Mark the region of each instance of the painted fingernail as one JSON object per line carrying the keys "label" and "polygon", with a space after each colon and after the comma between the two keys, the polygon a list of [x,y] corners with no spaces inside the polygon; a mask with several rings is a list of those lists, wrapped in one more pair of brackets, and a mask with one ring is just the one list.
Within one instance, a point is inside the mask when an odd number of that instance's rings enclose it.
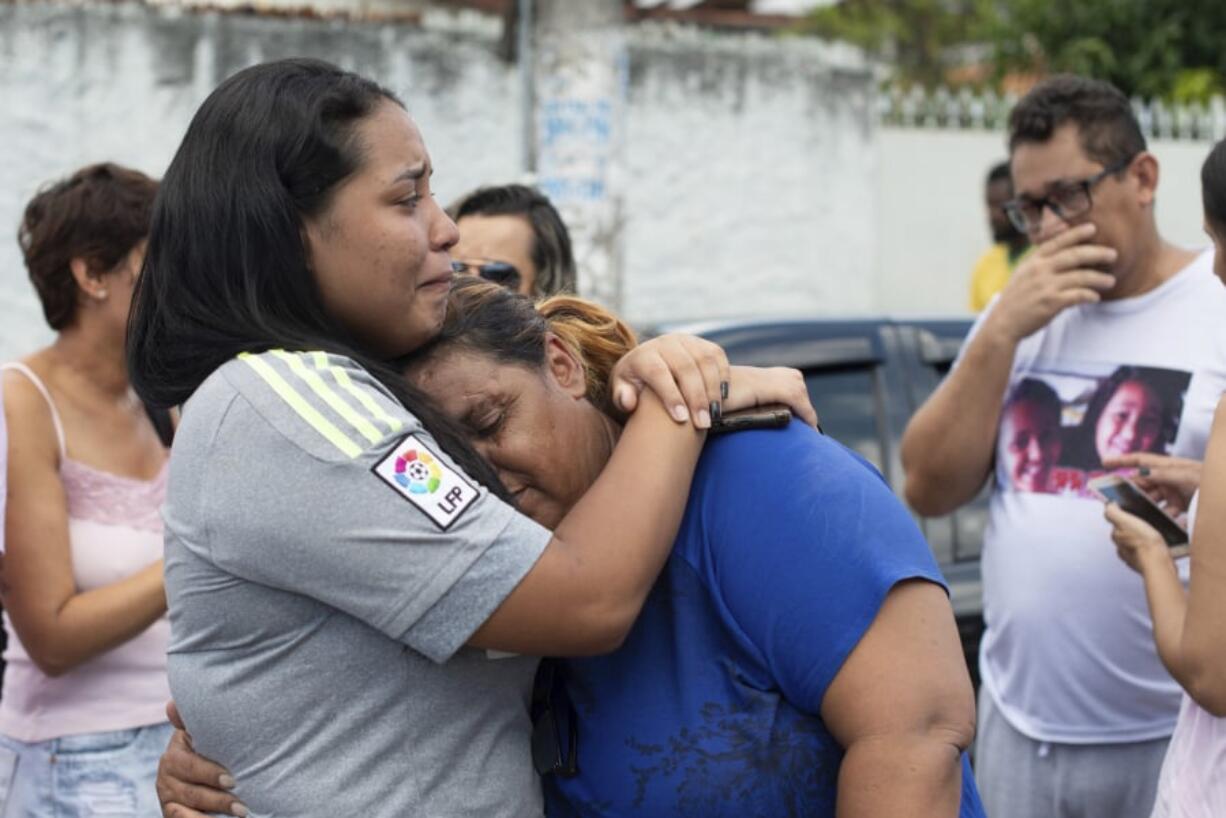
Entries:
{"label": "painted fingernail", "polygon": [[679,422],[686,422],[689,418],[689,413],[685,406],[681,404],[677,404],[672,408],[671,413],[674,419]]}
{"label": "painted fingernail", "polygon": [[701,429],[708,429],[711,425],[711,418],[710,413],[706,410],[700,410],[697,415],[696,426]]}
{"label": "painted fingernail", "polygon": [[1138,470],[1138,475],[1142,477],[1146,477],[1150,475],[1150,468],[1142,466]]}
{"label": "painted fingernail", "polygon": [[247,818],[249,811],[246,806],[239,802],[234,802],[231,806],[231,813],[238,818]]}
{"label": "painted fingernail", "polygon": [[720,391],[721,399],[725,400],[728,399],[730,386],[728,381],[721,381],[720,386]]}
{"label": "painted fingernail", "polygon": [[722,407],[720,401],[711,401],[709,408],[709,415],[714,422],[718,422],[722,416]]}
{"label": "painted fingernail", "polygon": [[237,785],[235,780],[230,774],[222,774],[219,778],[219,783],[222,788],[228,790],[232,789]]}

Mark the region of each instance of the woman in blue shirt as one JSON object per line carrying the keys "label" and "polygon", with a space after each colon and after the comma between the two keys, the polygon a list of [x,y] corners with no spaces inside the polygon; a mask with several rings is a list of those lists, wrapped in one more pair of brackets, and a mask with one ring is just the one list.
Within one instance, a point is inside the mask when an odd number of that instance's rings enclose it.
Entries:
{"label": "woman in blue shirt", "polygon": [[[714,437],[703,449],[671,556],[625,641],[609,655],[560,660],[538,680],[537,763],[544,776],[548,815],[705,816],[868,815],[980,816],[981,808],[964,752],[973,736],[973,700],[952,613],[938,569],[915,523],[871,465],[833,441],[794,421],[788,428]],[[468,280],[455,287],[443,332],[407,364],[408,377],[465,428],[524,511],[548,528],[560,521],[604,467],[620,434],[620,415],[607,398],[608,372],[634,342],[627,327],[591,303],[565,296],[538,305],[494,285]],[[166,774],[162,790],[182,803],[216,809],[217,802],[198,802]],[[163,773],[209,781],[182,757],[171,755]]]}

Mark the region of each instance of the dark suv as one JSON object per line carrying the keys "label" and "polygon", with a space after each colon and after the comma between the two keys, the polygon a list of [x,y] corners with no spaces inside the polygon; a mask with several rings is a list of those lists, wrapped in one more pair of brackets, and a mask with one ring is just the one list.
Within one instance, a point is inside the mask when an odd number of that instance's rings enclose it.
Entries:
{"label": "dark suv", "polygon": [[[859,320],[805,320],[758,322],[716,322],[668,327],[697,334],[719,343],[735,364],[794,367],[804,373],[812,402],[818,410],[824,431],[875,464],[901,498],[904,478],[899,458],[899,444],[906,422],[949,369],[970,326],[970,320]],[[983,628],[979,557],[986,519],[987,491],[970,504],[950,515],[937,518],[917,518],[950,585],[953,606],[972,679],[978,688],[977,652]]]}

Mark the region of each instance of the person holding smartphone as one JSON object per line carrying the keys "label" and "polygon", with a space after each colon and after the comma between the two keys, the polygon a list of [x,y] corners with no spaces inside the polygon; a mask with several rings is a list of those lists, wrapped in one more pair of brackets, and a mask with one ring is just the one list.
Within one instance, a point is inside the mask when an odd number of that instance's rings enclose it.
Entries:
{"label": "person holding smartphone", "polygon": [[1098,495],[1109,505],[1115,506],[1139,518],[1157,530],[1170,550],[1171,557],[1186,556],[1188,548],[1188,533],[1181,523],[1158,502],[1149,497],[1138,485],[1126,476],[1118,474],[1105,474],[1091,480],[1088,485],[1089,489]]}
{"label": "person holding smartphone", "polygon": [[981,690],[975,773],[992,818],[1054,818],[1088,815],[1140,818],[1148,816],[1168,739],[1175,727],[1181,692],[1154,650],[1145,598],[1134,576],[1111,555],[1110,530],[1095,497],[1019,490],[1004,472],[1003,406],[1012,386],[1037,373],[1103,374],[1127,365],[1183,372],[1187,385],[1182,404],[1166,453],[1198,460],[1204,453],[1212,411],[1226,384],[1226,293],[1213,276],[1214,254],[1184,250],[1163,239],[1154,220],[1160,172],[1126,96],[1107,83],[1073,76],[1056,76],[1039,83],[1014,107],[1008,128],[1014,198],[1006,208],[1035,248],[1019,265],[1009,283],[972,329],[952,372],[909,423],[901,445],[908,501],[922,514],[939,517],[972,500],[995,474],[982,562],[986,630],[980,648]]}
{"label": "person holding smartphone", "polygon": [[[1143,578],[1159,657],[1185,691],[1176,727],[1160,776],[1153,818],[1206,818],[1226,814],[1226,651],[1221,650],[1226,641],[1226,402],[1219,401],[1203,466],[1195,461],[1140,455],[1113,460],[1111,466],[1139,468],[1138,482],[1176,513],[1186,507],[1192,520],[1190,582],[1186,591],[1180,572],[1162,535],[1145,521],[1113,504],[1106,511],[1119,557]],[[1205,227],[1217,250],[1215,272],[1226,283],[1226,141],[1218,142],[1201,168]]]}

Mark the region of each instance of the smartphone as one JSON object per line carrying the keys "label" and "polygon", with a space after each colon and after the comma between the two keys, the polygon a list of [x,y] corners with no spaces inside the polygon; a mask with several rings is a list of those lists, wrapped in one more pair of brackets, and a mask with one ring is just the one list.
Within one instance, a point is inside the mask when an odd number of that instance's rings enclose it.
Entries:
{"label": "smartphone", "polygon": [[722,416],[713,422],[709,432],[713,434],[725,433],[750,429],[759,429],[782,428],[788,425],[792,416],[790,410],[781,406],[767,406],[743,410]]}
{"label": "smartphone", "polygon": [[1116,503],[1124,510],[1144,520],[1156,529],[1163,537],[1173,556],[1184,556],[1188,550],[1189,539],[1186,530],[1159,506],[1143,491],[1126,477],[1119,475],[1105,475],[1089,481],[1088,486],[1106,501]]}

